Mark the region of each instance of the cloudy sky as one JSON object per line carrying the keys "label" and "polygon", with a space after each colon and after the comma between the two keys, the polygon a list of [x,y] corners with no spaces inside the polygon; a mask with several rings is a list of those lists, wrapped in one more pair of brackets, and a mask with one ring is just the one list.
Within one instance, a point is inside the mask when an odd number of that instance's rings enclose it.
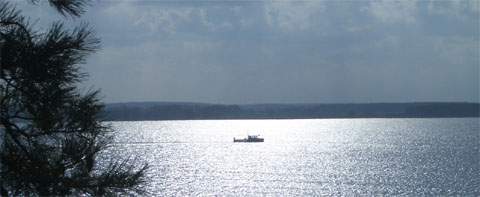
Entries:
{"label": "cloudy sky", "polygon": [[255,0],[233,1],[208,0],[182,1],[141,1],[101,0],[92,2],[92,6],[80,19],[62,18],[46,5],[34,6],[19,1],[17,6],[34,19],[38,18],[37,27],[41,28],[55,20],[62,20],[68,24],[90,23],[102,41],[102,49],[88,59],[88,63],[83,67],[91,76],[82,86],[101,88],[105,102],[147,101],[185,101],[219,103],[295,103],[452,101],[479,102],[479,48],[480,0],[466,1],[390,1],[259,1]]}

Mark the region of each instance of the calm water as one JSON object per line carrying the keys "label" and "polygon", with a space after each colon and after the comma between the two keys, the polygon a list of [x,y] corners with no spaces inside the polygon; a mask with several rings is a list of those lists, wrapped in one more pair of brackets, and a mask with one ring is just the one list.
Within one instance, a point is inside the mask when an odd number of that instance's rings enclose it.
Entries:
{"label": "calm water", "polygon": [[[115,149],[119,154],[135,154],[139,160],[147,160],[151,166],[149,175],[151,179],[149,190],[154,195],[284,195],[445,195],[480,196],[480,131],[478,118],[460,118],[456,119],[337,119],[287,120],[218,120],[111,122],[117,133]],[[261,134],[265,139],[265,143],[232,143],[232,137],[243,137],[249,134]]]}

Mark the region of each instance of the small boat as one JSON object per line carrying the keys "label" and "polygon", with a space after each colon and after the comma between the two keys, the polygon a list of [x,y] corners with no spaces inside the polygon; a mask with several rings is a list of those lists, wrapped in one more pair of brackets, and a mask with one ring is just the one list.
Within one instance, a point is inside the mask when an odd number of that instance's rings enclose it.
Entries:
{"label": "small boat", "polygon": [[264,138],[261,138],[257,135],[248,135],[247,138],[239,139],[233,138],[233,142],[264,142]]}

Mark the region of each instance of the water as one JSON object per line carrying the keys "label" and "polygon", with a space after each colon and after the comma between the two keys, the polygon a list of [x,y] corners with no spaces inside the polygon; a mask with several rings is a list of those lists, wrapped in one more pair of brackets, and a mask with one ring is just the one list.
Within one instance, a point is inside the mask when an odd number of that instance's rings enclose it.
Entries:
{"label": "water", "polygon": [[[447,195],[480,196],[480,131],[478,118],[449,118],[447,119],[320,119],[298,120],[211,120],[111,122],[117,133],[114,149],[120,154],[134,154],[141,160],[148,161],[151,167],[148,175],[151,181],[148,190],[153,195],[240,195],[244,196],[259,195],[283,196],[290,195]],[[265,138],[265,143],[232,143],[233,137],[244,137],[248,134],[259,134]]]}

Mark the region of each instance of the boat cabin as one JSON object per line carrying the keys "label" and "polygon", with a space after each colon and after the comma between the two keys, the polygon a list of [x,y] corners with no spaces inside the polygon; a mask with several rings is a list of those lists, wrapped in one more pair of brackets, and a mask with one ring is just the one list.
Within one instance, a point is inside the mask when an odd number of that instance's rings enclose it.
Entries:
{"label": "boat cabin", "polygon": [[236,142],[264,142],[264,139],[259,137],[259,135],[248,135],[247,138],[239,139],[234,138],[233,141]]}

